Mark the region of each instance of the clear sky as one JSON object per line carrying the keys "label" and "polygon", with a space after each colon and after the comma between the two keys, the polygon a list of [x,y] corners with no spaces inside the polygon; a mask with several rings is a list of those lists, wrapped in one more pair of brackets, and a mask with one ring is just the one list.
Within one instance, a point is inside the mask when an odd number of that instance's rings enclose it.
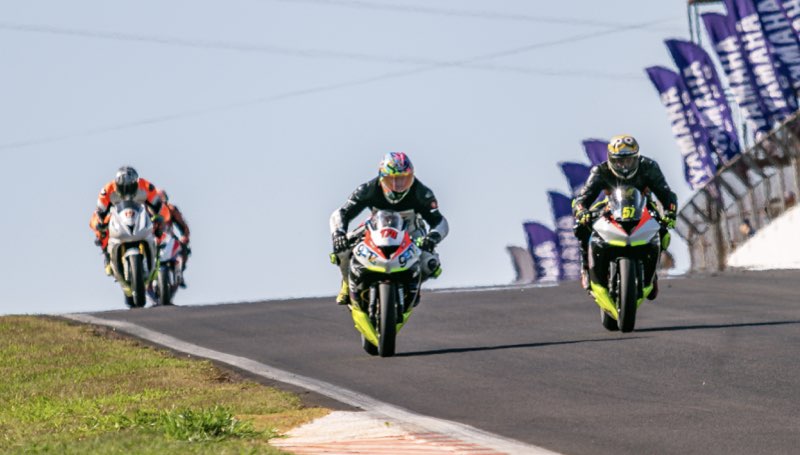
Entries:
{"label": "clear sky", "polygon": [[685,2],[481,0],[30,0],[0,2],[0,174],[4,187],[3,246],[0,264],[0,313],[123,309],[120,287],[102,273],[102,258],[87,224],[100,189],[123,163],[136,166],[141,176],[166,189],[191,224],[194,254],[187,270],[188,289],[177,295],[179,305],[332,294],[338,290],[338,269],[329,264],[328,217],[359,184],[375,176],[381,155],[389,151],[407,151],[415,165],[418,177],[435,191],[452,232],[439,248],[445,273],[430,286],[441,287],[504,284],[514,279],[506,244],[525,244],[521,223],[529,218],[551,223],[546,189],[568,190],[556,163],[563,160],[585,160],[580,140],[629,132],[639,139],[644,155],[657,159],[682,202],[691,194],[682,178],[681,161],[665,112],[642,68],[654,64],[672,65],[662,41],[670,37],[688,38]]}

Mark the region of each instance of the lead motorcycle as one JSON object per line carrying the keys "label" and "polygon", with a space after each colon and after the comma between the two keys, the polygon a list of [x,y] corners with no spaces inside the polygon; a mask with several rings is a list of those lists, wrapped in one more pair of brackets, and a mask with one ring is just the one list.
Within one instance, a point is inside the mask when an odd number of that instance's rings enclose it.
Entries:
{"label": "lead motorcycle", "polygon": [[419,295],[422,275],[420,268],[421,251],[412,239],[408,226],[398,212],[382,210],[377,212],[358,229],[347,236],[354,245],[350,269],[350,279],[363,283],[361,295],[354,295],[350,305],[351,313],[356,328],[361,334],[362,347],[368,354],[389,357],[395,354],[397,334],[409,319]]}
{"label": "lead motorcycle", "polygon": [[145,287],[155,278],[158,267],[158,254],[152,221],[148,212],[144,205],[133,201],[123,201],[111,207],[109,225],[109,241],[107,247],[112,273],[121,286],[125,297],[126,303],[130,308],[144,307],[146,303]]}
{"label": "lead motorcycle", "polygon": [[651,292],[661,249],[661,224],[656,213],[651,211],[646,198],[635,187],[622,186],[614,189],[609,196],[608,204],[592,225],[593,230],[590,240],[591,249],[590,253],[596,262],[594,269],[590,274],[590,291],[601,310],[601,323],[607,329],[613,331],[630,332],[634,330],[637,310],[643,301]]}

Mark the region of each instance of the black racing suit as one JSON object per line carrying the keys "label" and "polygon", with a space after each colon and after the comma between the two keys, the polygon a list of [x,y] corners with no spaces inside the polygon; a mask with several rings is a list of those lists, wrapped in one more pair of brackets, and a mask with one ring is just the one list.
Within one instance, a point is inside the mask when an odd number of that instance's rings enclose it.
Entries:
{"label": "black racing suit", "polygon": [[[677,196],[670,188],[659,166],[654,160],[641,156],[638,169],[634,176],[626,180],[621,179],[612,172],[607,161],[593,167],[590,175],[585,185],[575,198],[573,204],[573,213],[577,214],[580,210],[590,210],[592,205],[603,192],[607,192],[621,184],[632,185],[647,196],[654,194],[662,204],[667,211],[677,212]],[[591,280],[607,288],[608,270],[608,259],[603,248],[593,244],[590,249],[589,242],[591,234],[591,226],[576,224],[575,229],[575,235],[580,240],[584,264],[588,266]],[[649,285],[654,275],[658,257],[645,262],[645,276]],[[662,229],[662,236],[666,233],[666,229]]]}
{"label": "black racing suit", "polygon": [[[425,235],[426,229],[418,219],[418,215],[430,228],[430,232],[437,232],[443,240],[447,235],[449,228],[446,218],[440,213],[437,200],[433,192],[416,177],[407,195],[401,200],[394,204],[388,201],[384,195],[377,177],[357,187],[343,206],[332,213],[330,220],[330,229],[332,234],[338,231],[347,232],[349,223],[360,213],[365,209],[370,209],[373,213],[379,210],[391,210],[399,213],[403,218],[409,222],[409,232],[415,238]],[[420,266],[423,280],[428,278],[439,266],[438,254],[422,251]],[[350,275],[350,262],[352,251],[348,250],[337,254],[343,279],[347,280]],[[361,282],[354,282],[350,280],[351,295],[359,295]]]}

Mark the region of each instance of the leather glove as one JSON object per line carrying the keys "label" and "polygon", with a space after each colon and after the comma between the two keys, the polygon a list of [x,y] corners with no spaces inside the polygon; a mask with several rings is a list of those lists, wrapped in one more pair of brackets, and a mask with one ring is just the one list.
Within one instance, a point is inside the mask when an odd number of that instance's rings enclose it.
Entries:
{"label": "leather glove", "polygon": [[662,218],[662,222],[666,227],[670,229],[674,229],[675,227],[677,216],[676,210],[677,208],[675,204],[670,204],[665,210]]}
{"label": "leather glove", "polygon": [[157,214],[151,217],[151,220],[153,224],[153,229],[155,237],[160,237],[163,233],[164,224],[163,222],[164,220],[162,216]]}
{"label": "leather glove", "polygon": [[664,215],[662,218],[662,222],[666,227],[670,229],[674,229],[675,227],[677,215],[674,211],[665,211]]}
{"label": "leather glove", "polygon": [[433,252],[434,249],[442,239],[441,234],[435,231],[429,233],[425,236],[418,238],[416,241],[417,246],[421,249],[428,252]]}
{"label": "leather glove", "polygon": [[332,238],[333,249],[334,253],[340,253],[345,251],[349,248],[349,244],[346,233],[341,231],[337,231],[333,233]]}
{"label": "leather glove", "polygon": [[588,209],[581,208],[575,213],[575,217],[576,223],[580,225],[587,226],[591,221],[591,213]]}
{"label": "leather glove", "polygon": [[104,236],[108,229],[108,225],[107,224],[99,223],[96,226],[96,230],[102,234],[103,234]]}

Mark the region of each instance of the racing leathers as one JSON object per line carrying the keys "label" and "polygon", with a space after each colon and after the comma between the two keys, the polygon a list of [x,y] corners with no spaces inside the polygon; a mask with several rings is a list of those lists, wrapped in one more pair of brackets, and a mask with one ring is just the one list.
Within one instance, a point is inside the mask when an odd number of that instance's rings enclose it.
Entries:
{"label": "racing leathers", "polygon": [[[340,236],[347,232],[349,223],[365,209],[370,209],[373,213],[379,210],[391,210],[399,213],[408,224],[411,236],[420,243],[427,246],[422,246],[420,265],[423,281],[431,277],[436,277],[441,272],[438,254],[432,248],[448,235],[449,227],[446,218],[440,213],[437,200],[433,192],[416,178],[406,196],[397,203],[392,203],[387,200],[380,186],[379,179],[375,178],[357,188],[342,207],[333,212],[330,219],[330,230],[334,237]],[[348,283],[352,250],[348,248],[336,253],[344,283]],[[359,283],[349,282],[350,295],[359,295],[360,290]],[[426,233],[426,225],[430,228]]]}
{"label": "racing leathers", "polygon": [[[664,210],[662,225],[674,223],[677,209],[677,196],[670,188],[659,166],[654,160],[641,156],[637,173],[628,179],[621,179],[612,172],[607,161],[593,167],[585,185],[574,199],[573,206],[573,212],[576,218],[575,233],[581,244],[583,267],[588,270],[591,281],[599,284],[607,288],[608,272],[608,261],[604,254],[605,250],[593,244],[589,245],[591,233],[592,205],[603,192],[608,193],[614,188],[623,184],[633,186],[649,198],[651,193],[655,195],[663,206]],[[655,270],[657,263],[657,258],[646,265],[645,274],[649,283],[650,278],[655,276]],[[662,228],[662,246],[668,244],[668,234],[666,228]]]}
{"label": "racing leathers", "polygon": [[[92,214],[89,225],[97,237],[95,243],[102,249],[107,265],[108,261],[108,253],[106,249],[108,244],[108,225],[111,206],[123,201],[123,197],[119,193],[115,182],[111,181],[102,188],[98,197],[96,211]],[[160,236],[160,232],[163,228],[164,224],[170,222],[170,214],[162,202],[157,189],[153,184],[143,178],[139,178],[136,194],[131,198],[134,202],[145,204],[154,219],[154,229],[156,237]]]}
{"label": "racing leathers", "polygon": [[164,204],[171,218],[171,222],[178,228],[180,235],[178,240],[182,248],[183,264],[182,268],[185,269],[188,258],[191,253],[191,250],[189,246],[190,238],[190,230],[182,213],[177,206],[168,201],[167,200]]}

